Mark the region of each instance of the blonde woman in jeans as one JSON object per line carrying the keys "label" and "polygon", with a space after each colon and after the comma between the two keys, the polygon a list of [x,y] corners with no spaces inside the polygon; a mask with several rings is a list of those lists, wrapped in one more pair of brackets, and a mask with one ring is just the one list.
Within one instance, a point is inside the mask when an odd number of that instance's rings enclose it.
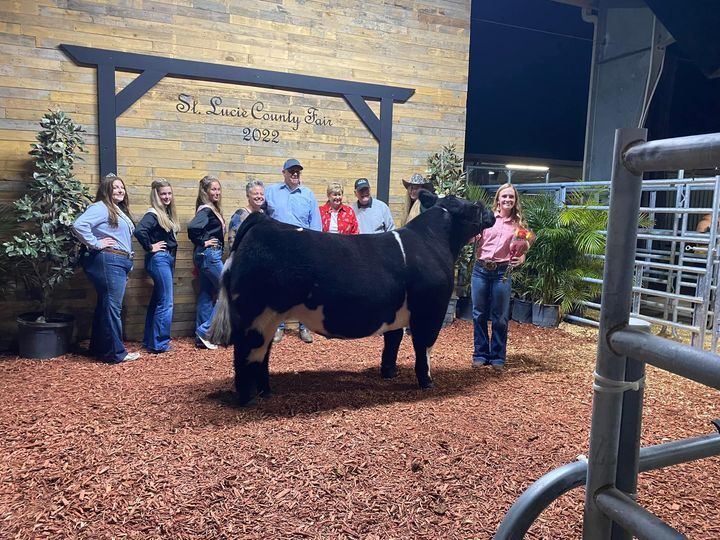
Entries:
{"label": "blonde woman in jeans", "polygon": [[199,274],[200,288],[196,308],[196,347],[210,349],[217,349],[217,345],[210,342],[207,336],[215,309],[215,297],[219,289],[219,281],[223,266],[222,257],[224,244],[225,226],[221,208],[221,185],[216,177],[208,175],[200,179],[196,204],[196,212],[195,216],[188,225],[188,236],[195,246],[193,254],[193,260]]}
{"label": "blonde woman in jeans", "polygon": [[[510,246],[517,228],[526,226],[523,217],[518,193],[514,186],[508,183],[500,187],[495,195],[493,209],[496,219],[494,226],[486,229],[475,238],[477,245],[477,259],[473,269],[471,281],[473,312],[474,338],[473,366],[491,366],[499,372],[505,368],[508,323],[510,315],[511,276],[506,276],[507,269],[524,263],[525,255],[512,256]],[[491,338],[488,329],[488,321],[492,324]]]}
{"label": "blonde woman in jeans", "polygon": [[172,187],[166,179],[159,179],[152,182],[150,196],[150,207],[143,217],[135,230],[135,236],[145,251],[145,270],[152,277],[154,285],[152,296],[148,304],[144,331],[143,344],[146,350],[152,353],[159,354],[172,351],[170,344],[170,336],[173,313],[173,278],[177,245],[176,233],[179,229],[177,222],[177,215],[173,195]]}

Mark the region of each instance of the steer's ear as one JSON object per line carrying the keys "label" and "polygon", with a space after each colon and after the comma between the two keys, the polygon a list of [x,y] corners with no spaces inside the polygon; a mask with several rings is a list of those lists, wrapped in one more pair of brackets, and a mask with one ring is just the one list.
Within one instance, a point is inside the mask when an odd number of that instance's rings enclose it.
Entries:
{"label": "steer's ear", "polygon": [[438,196],[427,190],[423,189],[419,191],[418,196],[422,206],[427,209],[428,209],[435,205],[438,199]]}

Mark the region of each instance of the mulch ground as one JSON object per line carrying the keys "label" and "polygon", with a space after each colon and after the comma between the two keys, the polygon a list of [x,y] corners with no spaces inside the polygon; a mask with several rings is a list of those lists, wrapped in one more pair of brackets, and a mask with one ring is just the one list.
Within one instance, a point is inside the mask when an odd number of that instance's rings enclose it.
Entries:
{"label": "mulch ground", "polygon": [[[433,354],[434,391],[417,390],[409,339],[404,339],[399,358],[400,376],[388,382],[378,377],[381,337],[347,342],[320,338],[308,346],[291,333],[274,349],[270,367],[274,396],[249,409],[232,408],[225,397],[232,386],[232,351],[197,351],[189,339],[175,340],[176,353],[163,355],[144,354],[139,361],[111,367],[74,354],[49,361],[0,358],[0,387],[4,404],[0,412],[0,538],[138,538],[489,539],[513,501],[538,477],[587,453],[596,333],[568,325],[558,330],[512,325],[507,370],[503,373],[470,367],[472,330],[469,322],[458,321],[442,332]],[[719,539],[720,458],[713,458],[640,475],[639,502],[693,539]],[[645,403],[643,445],[712,433],[711,420],[720,417],[719,392],[650,368]],[[580,538],[584,491],[578,488],[559,499],[535,522],[528,539]]]}

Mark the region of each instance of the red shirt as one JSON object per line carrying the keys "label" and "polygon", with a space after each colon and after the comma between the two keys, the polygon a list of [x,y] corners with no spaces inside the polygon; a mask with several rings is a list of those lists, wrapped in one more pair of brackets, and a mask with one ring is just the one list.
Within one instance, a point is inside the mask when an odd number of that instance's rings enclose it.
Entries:
{"label": "red shirt", "polygon": [[[359,234],[359,227],[356,216],[352,208],[342,203],[338,210],[337,216],[338,230],[338,234]],[[331,207],[329,202],[319,207],[323,232],[328,232],[329,230],[331,217]]]}

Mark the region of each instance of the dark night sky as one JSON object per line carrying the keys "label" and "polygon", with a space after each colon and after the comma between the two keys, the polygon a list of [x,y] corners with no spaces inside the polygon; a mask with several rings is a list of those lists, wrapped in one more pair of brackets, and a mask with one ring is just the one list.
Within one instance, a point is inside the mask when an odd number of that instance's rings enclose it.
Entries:
{"label": "dark night sky", "polygon": [[470,47],[470,65],[466,139],[466,153],[471,154],[490,154],[581,161],[583,153],[592,46],[593,25],[582,21],[580,9],[548,0],[473,0]]}
{"label": "dark night sky", "polygon": [[[593,25],[582,20],[580,8],[546,0],[472,0],[469,83],[466,137],[466,153],[581,161],[583,155],[592,48]],[[720,132],[720,78],[708,79],[702,72],[689,52],[699,44],[685,41],[668,46],[662,77],[653,98],[647,121],[649,140],[704,133]],[[696,27],[699,23],[690,18],[682,24],[689,24],[692,31],[687,34],[694,40],[717,40],[716,33],[702,34]],[[720,2],[711,8],[704,7],[712,21],[720,20]]]}

